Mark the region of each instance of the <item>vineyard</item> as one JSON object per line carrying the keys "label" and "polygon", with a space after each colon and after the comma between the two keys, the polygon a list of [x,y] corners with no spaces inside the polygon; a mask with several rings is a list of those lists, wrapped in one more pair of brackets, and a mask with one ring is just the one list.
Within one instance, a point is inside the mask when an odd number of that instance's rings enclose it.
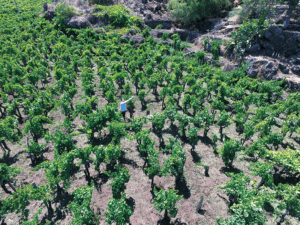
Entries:
{"label": "vineyard", "polygon": [[[1,158],[0,169],[1,193],[0,216],[4,224],[74,224],[78,225],[109,224],[215,224],[224,225],[247,224],[299,224],[300,208],[300,187],[299,183],[300,165],[300,92],[290,92],[285,81],[252,79],[246,75],[246,65],[242,64],[240,68],[231,72],[223,72],[220,68],[204,63],[205,52],[186,55],[184,51],[187,43],[180,40],[179,34],[162,36],[170,44],[163,44],[152,37],[148,28],[143,28],[139,19],[129,15],[120,5],[115,8],[97,6],[95,13],[104,9],[113,15],[114,23],[106,31],[98,32],[92,29],[74,29],[66,28],[59,17],[51,22],[35,16],[41,12],[43,1],[39,0],[8,1],[0,0],[0,136]],[[145,42],[137,46],[133,39],[128,40],[121,35],[132,28],[144,38]],[[132,96],[132,100],[127,103],[127,113],[124,121],[120,110],[121,98],[128,99]],[[213,46],[214,59],[218,60],[218,47]]]}

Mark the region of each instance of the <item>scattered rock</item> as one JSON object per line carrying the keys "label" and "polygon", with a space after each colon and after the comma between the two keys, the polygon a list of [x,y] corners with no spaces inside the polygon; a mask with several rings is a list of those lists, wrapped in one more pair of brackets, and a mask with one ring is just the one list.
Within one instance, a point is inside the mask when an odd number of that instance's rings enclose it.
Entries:
{"label": "scattered rock", "polygon": [[46,12],[48,10],[48,6],[46,2],[44,3],[43,4],[43,12]]}
{"label": "scattered rock", "polygon": [[157,11],[161,10],[161,5],[159,3],[157,6],[156,4],[155,10]]}
{"label": "scattered rock", "polygon": [[279,66],[279,70],[280,68],[281,72],[285,74],[289,74],[290,72],[290,71],[287,67],[286,65],[280,63]]}
{"label": "scattered rock", "polygon": [[53,11],[47,11],[44,15],[45,20],[47,20],[51,22],[55,16],[55,12]]}
{"label": "scattered rock", "polygon": [[145,17],[147,20],[151,20],[152,16],[150,13],[148,14],[146,14]]}
{"label": "scattered rock", "polygon": [[98,21],[98,17],[95,15],[91,14],[87,16],[86,19],[92,24],[96,24]]}
{"label": "scattered rock", "polygon": [[162,25],[162,29],[171,29],[172,25],[172,21],[160,19],[156,20],[145,20],[145,24],[153,29],[157,27],[160,23]]}
{"label": "scattered rock", "polygon": [[292,67],[291,68],[292,72],[297,75],[300,75],[300,67],[298,66],[294,66]]}
{"label": "scattered rock", "polygon": [[147,8],[149,9],[149,10],[153,12],[154,12],[154,7],[151,6]]}
{"label": "scattered rock", "polygon": [[297,58],[293,60],[292,63],[296,65],[300,65],[300,58]]}
{"label": "scattered rock", "polygon": [[260,60],[255,58],[251,58],[247,60],[248,62],[248,66],[246,72],[250,77],[255,78],[257,77],[258,71],[259,73],[263,65],[267,64],[269,62],[266,60]]}
{"label": "scattered rock", "polygon": [[192,42],[199,37],[199,33],[195,32],[192,32],[184,30],[176,30],[170,31],[172,30],[157,29],[153,29],[155,30],[150,31],[150,34],[155,38],[160,38],[162,37],[164,33],[169,33],[169,39],[172,35],[177,33],[180,37],[182,41],[185,41]]}
{"label": "scattered rock", "polygon": [[76,0],[75,3],[76,6],[82,6],[83,4],[81,0]]}
{"label": "scattered rock", "polygon": [[273,62],[269,61],[265,67],[264,74],[264,76],[267,80],[271,80],[273,77],[274,76],[277,74],[278,69],[274,64]]}
{"label": "scattered rock", "polygon": [[283,70],[287,68],[287,66],[283,64],[280,63],[279,66],[280,70]]}
{"label": "scattered rock", "polygon": [[136,33],[136,31],[132,28],[131,30],[130,28],[130,33],[131,35],[135,35]]}
{"label": "scattered rock", "polygon": [[261,46],[257,43],[255,44],[249,48],[246,49],[246,52],[249,53],[255,53],[261,49]]}
{"label": "scattered rock", "polygon": [[125,35],[120,38],[122,38],[127,40],[128,42],[130,40],[130,36],[126,35]]}
{"label": "scattered rock", "polygon": [[269,43],[271,42],[266,41],[264,43],[263,41],[262,47],[266,49],[270,49],[270,50],[274,51],[274,47]]}
{"label": "scattered rock", "polygon": [[66,19],[66,23],[64,23],[68,26],[66,27],[73,28],[84,28],[91,27],[91,24],[85,17],[81,16],[74,16],[74,17]]}
{"label": "scattered rock", "polygon": [[287,74],[289,74],[289,69],[285,68],[287,69],[283,69],[282,72],[282,73]]}
{"label": "scattered rock", "polygon": [[145,13],[143,12],[147,9],[143,6],[141,7],[140,8],[140,13],[143,14]]}
{"label": "scattered rock", "polygon": [[145,42],[145,40],[142,36],[138,35],[134,35],[133,37],[132,35],[132,39],[135,41],[135,45],[136,47]]}

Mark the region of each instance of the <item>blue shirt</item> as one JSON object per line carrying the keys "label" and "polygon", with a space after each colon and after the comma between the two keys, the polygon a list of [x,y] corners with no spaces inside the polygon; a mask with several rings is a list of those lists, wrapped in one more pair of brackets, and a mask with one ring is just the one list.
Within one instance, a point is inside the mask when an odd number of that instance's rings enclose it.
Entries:
{"label": "blue shirt", "polygon": [[120,106],[120,110],[124,112],[125,110],[126,112],[126,103],[121,103]]}

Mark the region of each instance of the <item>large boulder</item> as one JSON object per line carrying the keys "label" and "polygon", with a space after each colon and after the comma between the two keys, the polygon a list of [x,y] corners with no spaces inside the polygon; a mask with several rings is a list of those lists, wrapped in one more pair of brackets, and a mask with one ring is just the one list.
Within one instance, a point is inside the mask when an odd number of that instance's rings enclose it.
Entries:
{"label": "large boulder", "polygon": [[251,53],[252,54],[258,52],[261,48],[261,46],[257,43],[251,46],[251,47],[246,49],[246,53]]}
{"label": "large boulder", "polygon": [[291,68],[292,72],[297,75],[300,76],[300,67],[298,66],[294,66],[292,67]]}
{"label": "large boulder", "polygon": [[283,48],[285,43],[285,38],[283,34],[282,35],[282,31],[279,27],[275,26],[270,26],[268,30],[267,30],[265,34],[265,38],[270,41],[270,44],[276,48],[278,50]]}
{"label": "large boulder", "polygon": [[154,18],[150,19],[145,19],[145,24],[153,29],[157,27],[157,26],[161,24],[162,25],[162,29],[171,29],[173,22],[171,17],[166,15],[165,15],[161,17],[159,16],[155,16]]}
{"label": "large boulder", "polygon": [[161,38],[165,32],[166,33],[170,34],[168,36],[170,39],[172,35],[177,33],[182,41],[185,41],[192,42],[199,37],[199,33],[195,32],[192,32],[184,30],[176,30],[170,31],[172,30],[157,29],[153,29],[150,33],[153,37],[157,38]]}
{"label": "large boulder", "polygon": [[132,35],[132,39],[135,41],[135,45],[136,47],[145,42],[145,40],[142,36],[138,35],[134,35],[133,37]]}
{"label": "large boulder", "polygon": [[105,12],[104,16],[99,16],[94,14],[90,14],[86,15],[86,19],[92,24],[96,24],[100,27],[109,25],[109,17]]}
{"label": "large boulder", "polygon": [[283,74],[289,74],[289,70],[287,66],[283,64],[279,64],[279,68]]}
{"label": "large boulder", "polygon": [[258,73],[262,70],[263,66],[267,64],[268,62],[267,60],[263,60],[255,58],[251,58],[247,60],[248,62],[248,66],[246,72],[250,77],[255,78],[257,77]]}
{"label": "large boulder", "polygon": [[264,68],[264,73],[263,73],[265,78],[268,80],[270,80],[277,74],[278,68],[273,62],[269,61],[265,67]]}
{"label": "large boulder", "polygon": [[84,28],[91,27],[91,24],[85,17],[81,16],[73,16],[73,17],[66,19],[65,24],[68,26],[66,27],[73,28]]}

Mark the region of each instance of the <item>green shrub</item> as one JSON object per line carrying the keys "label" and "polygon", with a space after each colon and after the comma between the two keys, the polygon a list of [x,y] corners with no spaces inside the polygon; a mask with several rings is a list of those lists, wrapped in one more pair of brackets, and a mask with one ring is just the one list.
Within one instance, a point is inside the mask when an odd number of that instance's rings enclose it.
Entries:
{"label": "green shrub", "polygon": [[[264,15],[265,19],[272,9],[272,2],[273,4],[274,0],[243,0],[242,9],[239,13],[239,15],[242,20],[249,19],[259,16],[258,15],[259,12],[259,15]],[[285,2],[281,0],[277,0],[276,4],[283,3]]]}
{"label": "green shrub", "polygon": [[67,2],[63,1],[56,5],[54,11],[55,9],[56,16],[60,18],[65,19],[72,15],[76,14],[76,8],[68,4]]}
{"label": "green shrub", "polygon": [[55,6],[54,10],[56,14],[56,28],[58,28],[62,30],[64,30],[66,29],[65,20],[69,17],[76,14],[78,15],[76,12],[76,8],[68,4],[67,2],[63,1],[61,2]]}
{"label": "green shrub", "polygon": [[184,24],[187,25],[198,20],[208,18],[215,13],[230,6],[230,1],[228,0],[184,0],[186,1],[178,0],[170,0],[168,7],[169,10],[174,10],[173,12],[173,16],[175,20],[180,21]]}
{"label": "green shrub", "polygon": [[231,51],[234,50],[234,52],[237,58],[240,58],[244,53],[246,48],[249,48],[253,42],[264,35],[269,25],[268,21],[265,21],[262,15],[259,20],[254,20],[246,22],[244,22],[242,26],[240,26],[237,32],[232,32],[232,42],[226,46],[230,52]]}
{"label": "green shrub", "polygon": [[163,35],[161,39],[164,40],[170,39],[169,38],[169,33],[165,33],[167,32],[163,33]]}
{"label": "green shrub", "polygon": [[217,40],[213,40],[212,42],[211,51],[213,55],[213,60],[219,60],[219,56],[220,50],[221,41]]}
{"label": "green shrub", "polygon": [[208,38],[207,36],[203,41],[203,46],[205,50],[207,50],[210,40],[209,36]]}
{"label": "green shrub", "polygon": [[136,25],[140,23],[141,21],[141,19],[135,16],[132,16],[128,13],[131,12],[120,4],[118,5],[108,6],[96,5],[95,10],[94,8],[93,12],[98,12],[98,15],[103,16],[104,16],[104,14],[100,12],[104,12],[104,11],[108,14],[110,21],[110,22],[113,26],[122,27],[128,27],[131,25]]}

